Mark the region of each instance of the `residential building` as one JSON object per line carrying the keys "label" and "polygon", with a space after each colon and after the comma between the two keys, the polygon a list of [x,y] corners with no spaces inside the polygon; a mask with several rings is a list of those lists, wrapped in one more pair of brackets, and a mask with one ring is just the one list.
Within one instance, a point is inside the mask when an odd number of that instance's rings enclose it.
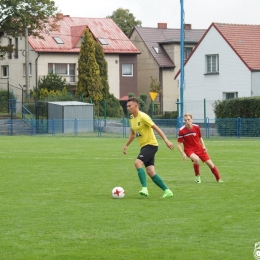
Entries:
{"label": "residential building", "polygon": [[[177,107],[176,103],[179,96],[179,86],[178,81],[174,80],[174,78],[180,68],[180,29],[173,29],[167,28],[167,23],[158,23],[158,28],[142,27],[134,27],[134,28],[129,37],[132,42],[141,53],[141,54],[137,56],[138,68],[138,79],[137,83],[138,95],[143,94],[147,94],[149,104],[151,100],[149,94],[151,81],[151,77],[155,78],[161,83],[162,93],[155,99],[155,104],[159,104],[161,113],[168,111],[176,111]],[[206,30],[202,29],[192,29],[191,24],[185,24],[185,57],[187,58],[193,49],[202,37]]]}
{"label": "residential building", "polygon": [[215,119],[214,108],[214,103],[219,100],[220,101],[231,98],[260,96],[260,90],[260,25],[231,24],[221,23],[212,23],[203,36],[191,55],[186,62],[184,69],[185,80],[184,97],[184,112],[191,112],[195,118],[200,119],[207,117],[210,119]]}
{"label": "residential building", "polygon": [[40,78],[47,75],[51,70],[62,76],[70,86],[71,93],[75,93],[78,80],[78,61],[82,37],[86,28],[90,30],[93,35],[94,39],[102,45],[108,66],[108,79],[111,93],[117,98],[127,95],[130,92],[137,93],[137,56],[140,52],[132,43],[115,23],[111,18],[87,18],[71,17],[68,15],[59,14],[59,30],[46,33],[42,33],[43,39],[35,38],[30,35],[28,39],[29,45],[29,86],[25,86],[25,37],[12,39],[4,36],[0,36],[1,44],[3,45],[14,44],[15,49],[14,53],[8,53],[4,60],[0,61],[1,72],[0,79],[1,88],[8,80],[16,96],[21,99],[21,86],[28,91],[37,86]]}

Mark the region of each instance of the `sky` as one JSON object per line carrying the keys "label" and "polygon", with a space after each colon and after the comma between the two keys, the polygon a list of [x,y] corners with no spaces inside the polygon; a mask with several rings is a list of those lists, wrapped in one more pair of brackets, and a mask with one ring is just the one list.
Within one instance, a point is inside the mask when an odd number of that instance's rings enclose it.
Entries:
{"label": "sky", "polygon": [[[142,23],[142,27],[157,27],[157,23],[167,23],[168,28],[180,28],[181,20],[181,9],[180,0],[110,0],[53,0],[60,11],[65,15],[69,15],[73,17],[102,18],[112,15],[113,12],[119,8],[128,9],[134,16],[136,20],[140,20]],[[206,29],[210,26],[212,22],[242,24],[256,24],[260,25],[260,0],[183,0],[184,10],[184,23],[192,25],[192,29]]]}

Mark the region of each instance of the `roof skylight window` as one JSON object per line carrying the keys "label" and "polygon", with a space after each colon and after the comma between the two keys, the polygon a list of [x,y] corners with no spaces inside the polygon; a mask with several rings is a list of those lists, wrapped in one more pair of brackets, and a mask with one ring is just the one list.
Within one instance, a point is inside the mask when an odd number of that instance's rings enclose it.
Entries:
{"label": "roof skylight window", "polygon": [[162,53],[159,47],[155,46],[153,46],[153,48],[157,54],[161,54]]}
{"label": "roof skylight window", "polygon": [[99,42],[103,45],[108,45],[108,44],[104,38],[98,38]]}
{"label": "roof skylight window", "polygon": [[64,43],[60,37],[56,36],[53,37],[56,42],[56,43],[60,44],[64,44]]}

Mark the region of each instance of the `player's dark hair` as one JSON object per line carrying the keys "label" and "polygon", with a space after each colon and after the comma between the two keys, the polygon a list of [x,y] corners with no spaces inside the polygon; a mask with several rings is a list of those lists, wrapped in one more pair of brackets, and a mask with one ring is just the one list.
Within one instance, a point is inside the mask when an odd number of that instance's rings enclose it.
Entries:
{"label": "player's dark hair", "polygon": [[139,102],[138,98],[134,97],[130,97],[127,101],[128,102],[132,102],[130,101],[137,103],[139,106]]}

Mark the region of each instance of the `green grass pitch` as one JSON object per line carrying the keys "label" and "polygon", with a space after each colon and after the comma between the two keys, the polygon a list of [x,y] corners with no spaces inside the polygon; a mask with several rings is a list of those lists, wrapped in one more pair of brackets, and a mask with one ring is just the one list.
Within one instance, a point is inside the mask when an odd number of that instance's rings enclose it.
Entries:
{"label": "green grass pitch", "polygon": [[[201,164],[202,184],[195,184],[191,161],[184,163],[176,147],[176,140],[172,139],[176,150],[170,151],[160,139],[159,151],[156,156],[156,170],[174,194],[173,198],[161,199],[163,192],[148,178],[149,197],[143,197],[138,194],[140,186],[134,164],[139,148],[136,140],[129,146],[127,156],[121,152],[127,138],[112,138],[52,137],[5,136],[0,138],[1,143],[0,156],[1,165],[0,186],[0,260],[35,260],[39,259],[64,260],[90,259],[107,260],[123,259],[128,260],[164,260],[253,259],[254,244],[260,241],[260,214],[259,197],[260,193],[259,160],[260,139],[205,139],[206,146],[213,161],[220,171],[224,183],[216,183],[214,177],[206,165]],[[111,192],[114,186],[122,186],[126,191],[125,199],[112,199]]]}

